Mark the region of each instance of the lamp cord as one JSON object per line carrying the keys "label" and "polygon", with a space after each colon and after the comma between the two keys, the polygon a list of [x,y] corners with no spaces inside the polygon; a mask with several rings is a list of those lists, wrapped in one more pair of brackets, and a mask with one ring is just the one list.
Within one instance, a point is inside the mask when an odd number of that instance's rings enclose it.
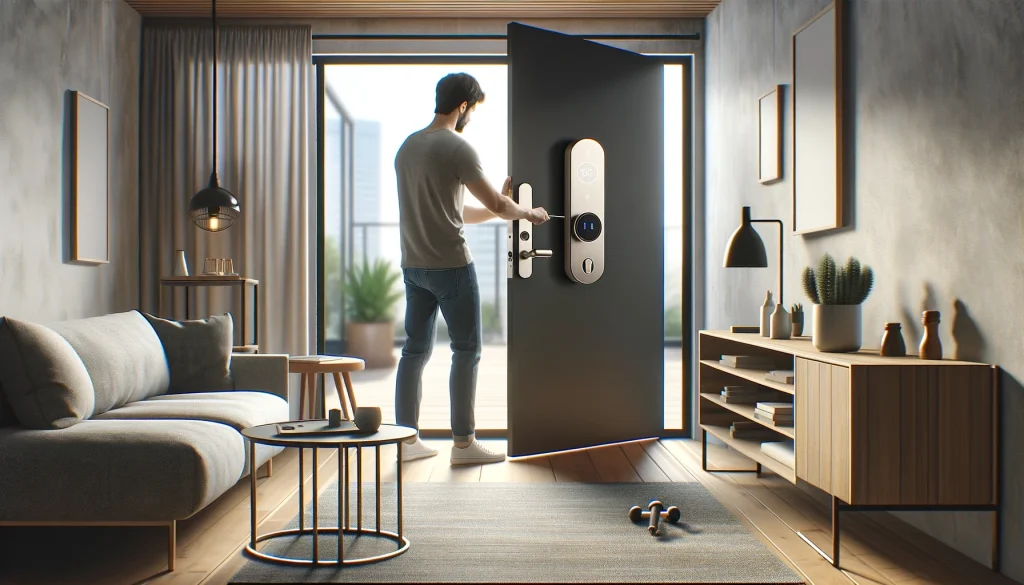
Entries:
{"label": "lamp cord", "polygon": [[217,163],[217,66],[217,32],[216,9],[216,0],[212,0],[212,17],[213,39],[213,110],[212,114],[213,126],[213,166],[212,171],[215,175],[217,171],[216,167]]}

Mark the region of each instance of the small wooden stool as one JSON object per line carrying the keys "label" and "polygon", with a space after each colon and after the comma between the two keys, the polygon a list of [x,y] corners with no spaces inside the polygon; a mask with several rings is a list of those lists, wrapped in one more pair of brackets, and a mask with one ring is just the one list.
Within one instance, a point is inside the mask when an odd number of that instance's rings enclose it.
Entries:
{"label": "small wooden stool", "polygon": [[[349,357],[335,356],[316,355],[312,356],[294,356],[289,359],[289,373],[301,373],[300,396],[300,406],[299,419],[306,420],[306,404],[308,399],[310,414],[310,418],[314,418],[314,413],[316,382],[316,376],[320,375],[324,381],[324,387],[326,392],[326,380],[322,377],[328,374],[333,374],[344,420],[352,420],[357,405],[349,372],[363,370],[366,364],[362,359]],[[341,390],[342,386],[342,376],[352,411],[350,416],[345,397]]]}

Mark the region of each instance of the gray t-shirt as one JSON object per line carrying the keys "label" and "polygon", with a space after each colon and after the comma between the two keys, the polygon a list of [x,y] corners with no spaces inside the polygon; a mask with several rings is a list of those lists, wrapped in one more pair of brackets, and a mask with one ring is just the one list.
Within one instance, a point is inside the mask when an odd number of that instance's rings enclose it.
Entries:
{"label": "gray t-shirt", "polygon": [[395,159],[399,204],[402,260],[400,266],[419,268],[453,268],[468,265],[472,259],[463,233],[464,184],[484,178],[478,155],[469,143],[455,132],[447,129],[431,131],[421,130],[410,135],[399,149]]}

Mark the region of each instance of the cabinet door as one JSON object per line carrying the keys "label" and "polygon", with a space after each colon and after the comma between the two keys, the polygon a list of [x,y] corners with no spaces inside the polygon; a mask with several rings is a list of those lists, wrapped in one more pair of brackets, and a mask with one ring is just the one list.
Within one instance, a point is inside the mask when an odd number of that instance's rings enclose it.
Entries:
{"label": "cabinet door", "polygon": [[795,363],[795,453],[797,477],[845,501],[850,502],[850,373],[848,368],[797,357]]}

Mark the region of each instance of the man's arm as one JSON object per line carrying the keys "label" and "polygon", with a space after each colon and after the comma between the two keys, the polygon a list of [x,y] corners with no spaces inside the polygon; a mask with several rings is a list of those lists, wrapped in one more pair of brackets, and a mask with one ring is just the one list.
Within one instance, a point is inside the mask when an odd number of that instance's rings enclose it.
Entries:
{"label": "man's arm", "polygon": [[[494,216],[506,220],[517,220],[526,218],[530,210],[518,204],[509,196],[510,186],[510,181],[506,180],[505,188],[506,194],[498,193],[485,178],[465,183],[467,188],[484,206]],[[465,223],[473,223],[468,221],[464,218]]]}
{"label": "man's arm", "polygon": [[466,224],[477,224],[485,222],[492,219],[498,218],[498,216],[485,208],[468,205],[464,205],[463,210],[463,222]]}

